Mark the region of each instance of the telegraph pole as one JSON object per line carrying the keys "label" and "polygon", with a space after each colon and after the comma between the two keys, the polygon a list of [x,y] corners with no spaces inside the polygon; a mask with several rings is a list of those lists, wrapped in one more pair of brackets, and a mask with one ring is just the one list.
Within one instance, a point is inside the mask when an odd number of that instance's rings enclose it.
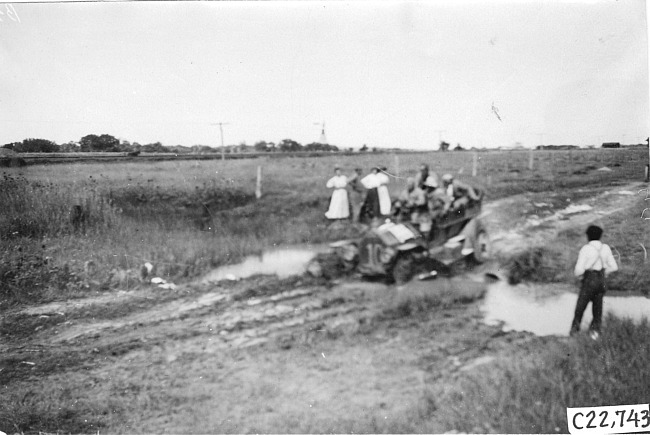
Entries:
{"label": "telegraph pole", "polygon": [[434,132],[437,132],[439,137],[439,142],[442,142],[442,133],[444,133],[447,131],[445,130],[434,130]]}
{"label": "telegraph pole", "polygon": [[439,137],[439,148],[442,142],[442,133],[444,133],[447,131],[445,130],[434,130],[434,132],[437,132]]}
{"label": "telegraph pole", "polygon": [[217,123],[211,123],[211,125],[219,125],[220,130],[221,144],[221,151],[222,161],[225,160],[225,150],[223,134],[223,125],[229,125],[229,123],[225,122],[219,122]]}

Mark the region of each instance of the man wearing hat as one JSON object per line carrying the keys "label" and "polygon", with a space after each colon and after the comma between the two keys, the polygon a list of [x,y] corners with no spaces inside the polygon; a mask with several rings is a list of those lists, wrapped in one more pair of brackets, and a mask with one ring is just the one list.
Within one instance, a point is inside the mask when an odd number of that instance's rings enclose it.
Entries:
{"label": "man wearing hat", "polygon": [[438,184],[436,178],[429,176],[424,182],[423,184],[425,191],[427,203],[427,209],[428,213],[422,214],[422,218],[426,217],[426,222],[423,222],[420,227],[423,234],[427,239],[433,226],[434,221],[445,214],[451,205],[451,200],[447,197],[442,189]]}
{"label": "man wearing hat", "polygon": [[403,218],[407,218],[410,222],[417,222],[421,213],[426,213],[427,203],[425,193],[416,183],[415,179],[410,176],[407,180],[407,185],[405,189],[402,193],[397,204],[399,204],[400,214]]}
{"label": "man wearing hat", "polygon": [[590,326],[590,335],[594,340],[599,337],[602,318],[603,297],[606,290],[606,284],[605,279],[609,274],[618,270],[617,264],[610,247],[600,241],[603,231],[599,226],[591,225],[586,230],[588,242],[580,250],[574,271],[575,276],[581,279],[581,287],[576,306],[573,321],[571,327],[571,335],[575,335],[579,331],[583,314],[589,302],[592,303],[593,319]]}
{"label": "man wearing hat", "polygon": [[442,176],[443,188],[446,195],[451,201],[451,207],[455,210],[463,210],[469,203],[470,199],[476,201],[480,199],[479,196],[473,188],[469,185],[454,179],[452,174],[448,173]]}

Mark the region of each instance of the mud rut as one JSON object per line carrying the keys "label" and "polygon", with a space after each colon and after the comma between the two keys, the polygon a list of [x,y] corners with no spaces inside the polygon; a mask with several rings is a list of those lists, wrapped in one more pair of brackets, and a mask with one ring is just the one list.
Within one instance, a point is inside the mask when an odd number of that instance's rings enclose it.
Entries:
{"label": "mud rut", "polygon": [[[158,290],[154,288],[132,292],[117,292],[113,294],[28,308],[21,312],[9,314],[26,316],[54,322],[40,327],[26,338],[9,341],[4,336],[0,342],[0,350],[5,356],[0,369],[0,384],[6,384],[18,378],[44,375],[82,365],[95,368],[97,363],[93,355],[121,356],[135,349],[163,348],[170,358],[187,351],[214,353],[266,344],[282,349],[289,348],[297,342],[308,341],[310,335],[337,337],[376,328],[370,326],[377,318],[380,308],[376,301],[385,300],[395,293],[395,287],[355,279],[336,283],[324,283],[305,278],[304,282],[297,280],[288,288],[278,287],[264,295],[248,298],[242,295],[258,282],[253,279],[235,283],[204,285],[194,283],[179,287],[168,301],[159,302]],[[643,186],[637,183],[604,189],[577,190],[555,193],[519,195],[488,203],[484,209],[495,252],[503,252],[539,242],[565,228],[583,225],[598,218],[615,212],[638,198],[637,191]],[[488,338],[471,346],[471,351],[455,350],[453,344],[443,351],[448,357],[442,365],[438,362],[437,378],[447,373],[490,362],[484,351],[491,348],[488,341],[502,339],[506,335],[482,325],[476,308],[469,311],[456,311],[459,317],[469,319],[474,329],[485,330]],[[110,310],[120,305],[127,306],[135,301],[146,302],[147,307],[124,316],[103,320],[74,315],[80,310],[89,308]],[[594,208],[588,212],[566,213],[569,204],[587,204]],[[505,341],[526,342],[525,334],[509,333]],[[394,322],[385,328],[400,326]],[[451,319],[455,310],[450,311]]]}

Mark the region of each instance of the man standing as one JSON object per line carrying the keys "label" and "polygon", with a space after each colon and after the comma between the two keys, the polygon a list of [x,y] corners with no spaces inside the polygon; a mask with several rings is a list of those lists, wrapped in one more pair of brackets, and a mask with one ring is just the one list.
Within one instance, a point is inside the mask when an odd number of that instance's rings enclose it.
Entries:
{"label": "man standing", "polygon": [[603,303],[603,297],[606,290],[605,278],[609,274],[618,270],[617,264],[608,245],[604,244],[600,241],[603,231],[600,227],[591,224],[586,231],[588,243],[581,248],[574,272],[575,276],[582,279],[582,283],[575,310],[574,318],[571,327],[571,336],[579,331],[583,314],[589,302],[592,303],[593,320],[590,326],[590,337],[596,340],[599,336],[602,317]]}
{"label": "man standing", "polygon": [[352,209],[352,223],[359,223],[361,219],[361,210],[364,200],[364,193],[365,189],[361,182],[362,168],[356,168],[355,172],[352,176],[348,181],[348,185],[350,186],[350,201]]}

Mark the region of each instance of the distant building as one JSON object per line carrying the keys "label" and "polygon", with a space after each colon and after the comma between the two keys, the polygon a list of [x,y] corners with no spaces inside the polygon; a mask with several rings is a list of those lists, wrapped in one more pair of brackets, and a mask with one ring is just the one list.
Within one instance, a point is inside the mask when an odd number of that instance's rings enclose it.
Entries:
{"label": "distant building", "polygon": [[578,149],[580,148],[576,145],[539,145],[535,148],[538,150],[569,150]]}
{"label": "distant building", "polygon": [[621,146],[622,145],[618,142],[607,142],[602,144],[602,148],[620,148]]}

